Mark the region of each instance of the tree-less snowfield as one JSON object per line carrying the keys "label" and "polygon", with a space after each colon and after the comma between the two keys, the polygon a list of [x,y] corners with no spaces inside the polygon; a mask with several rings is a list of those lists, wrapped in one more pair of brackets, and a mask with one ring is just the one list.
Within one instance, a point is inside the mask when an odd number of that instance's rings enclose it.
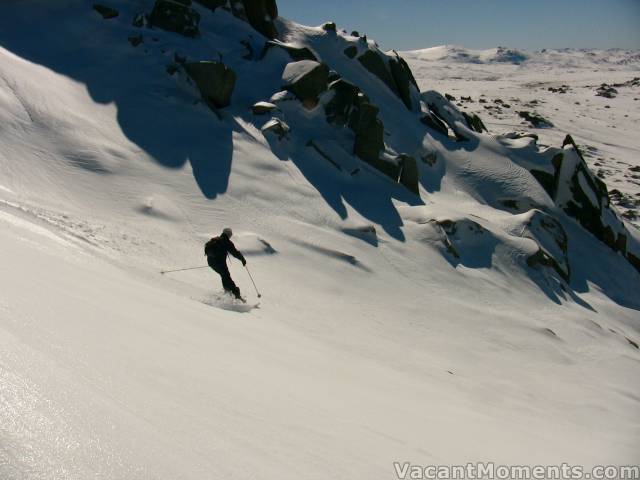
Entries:
{"label": "tree-less snowfield", "polygon": [[[244,39],[259,53],[265,39],[228,12],[194,6],[202,15],[200,38],[192,39],[158,29],[131,27],[135,14],[152,8],[152,1],[111,1],[121,14],[106,21],[85,1],[7,1],[0,4],[0,460],[0,479],[396,479],[393,463],[462,464],[472,461],[524,464],[632,465],[639,462],[640,426],[640,275],[620,252],[614,252],[559,209],[523,165],[545,155],[527,140],[495,136],[513,128],[482,113],[490,133],[468,134],[472,141],[458,142],[430,131],[383,83],[342,53],[346,45],[374,48],[349,35],[277,20],[282,39],[308,46],[338,74],[356,84],[379,106],[389,149],[437,160],[420,163],[419,197],[341,148],[351,137],[327,123],[322,106],[307,109],[297,99],[277,103],[291,135],[281,139],[260,129],[272,117],[252,115],[250,107],[281,90],[283,69],[292,60],[281,50],[247,61]],[[573,133],[580,145],[588,143],[584,130],[600,131],[596,121],[613,124],[591,144],[615,159],[639,165],[637,85],[610,103],[612,119],[571,113],[563,105],[539,112],[555,124],[539,142],[559,148],[565,133]],[[244,253],[262,295],[259,308],[219,308],[220,280],[209,268],[164,275],[159,271],[204,265],[203,243],[227,226],[233,227],[235,245]],[[537,95],[522,79],[475,83],[475,70],[452,60],[407,55],[421,88],[477,98],[481,95],[545,99],[547,108],[557,97]],[[183,76],[166,72],[176,53],[198,59],[221,59],[238,74],[231,105],[214,115]],[[555,213],[568,238],[568,283],[552,268],[526,263],[543,242],[528,231],[539,209]],[[559,81],[573,87],[638,77],[637,52],[625,65],[579,70]],[[247,273],[234,260],[230,272],[252,305],[258,301]],[[307,145],[310,139],[339,151],[340,170]],[[545,59],[551,78],[576,52],[560,52]],[[637,253],[640,234],[627,222],[629,248]],[[485,62],[482,71],[501,77],[504,64]],[[501,205],[513,199],[530,207],[515,212]],[[523,67],[524,77],[536,79],[537,66]],[[134,47],[127,39],[140,34],[144,42]],[[344,172],[348,164],[360,169],[354,176]],[[629,178],[624,192],[636,195]],[[461,79],[444,78],[451,68]]]}

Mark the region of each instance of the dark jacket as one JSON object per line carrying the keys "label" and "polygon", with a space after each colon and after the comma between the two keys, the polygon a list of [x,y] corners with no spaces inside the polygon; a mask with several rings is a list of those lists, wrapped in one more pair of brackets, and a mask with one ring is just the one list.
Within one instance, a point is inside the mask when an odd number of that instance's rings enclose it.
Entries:
{"label": "dark jacket", "polygon": [[213,247],[207,251],[207,255],[209,263],[219,264],[226,264],[226,258],[229,253],[238,259],[244,264],[247,262],[241,252],[238,251],[233,243],[226,235],[223,234],[217,237]]}

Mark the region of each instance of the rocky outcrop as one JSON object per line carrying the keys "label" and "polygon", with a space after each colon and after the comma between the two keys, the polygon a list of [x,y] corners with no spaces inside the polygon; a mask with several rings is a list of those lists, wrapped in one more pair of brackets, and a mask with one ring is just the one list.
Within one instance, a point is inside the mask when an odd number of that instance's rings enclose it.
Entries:
{"label": "rocky outcrop", "polygon": [[610,198],[606,185],[595,175],[591,172],[578,147],[571,136],[567,135],[563,143],[563,149],[556,152],[553,156],[548,170],[539,167],[528,169],[549,195],[556,205],[571,217],[576,219],[583,227],[613,250],[622,254],[634,267],[640,271],[635,255],[628,251],[627,247],[628,233],[624,224],[617,214],[610,206]]}
{"label": "rocky outcrop", "polygon": [[436,91],[428,91],[421,94],[423,100],[427,110],[421,120],[421,122],[441,133],[448,134],[448,128],[452,130],[459,141],[469,140],[469,136],[465,131],[464,127],[470,130],[480,133],[487,130],[481,119],[475,114],[470,115],[465,112],[461,112],[451,101]]}
{"label": "rocky outcrop", "polygon": [[[395,95],[399,97],[409,110],[416,110],[418,101],[414,101],[419,91],[417,83],[406,61],[399,56],[395,51],[392,55],[388,55],[378,50],[367,49],[364,53],[357,57],[358,61],[370,72],[381,80]],[[350,58],[356,57],[357,52],[357,47],[352,46],[345,48],[344,53]]]}
{"label": "rocky outcrop", "polygon": [[266,37],[270,39],[275,39],[279,35],[276,27],[274,21],[278,16],[278,12],[276,0],[242,0],[246,17],[251,26]]}
{"label": "rocky outcrop", "polygon": [[[380,154],[384,149],[384,126],[382,122],[378,117],[379,108],[360,97],[357,107],[353,111],[349,119],[349,127],[355,134],[354,153],[360,158],[379,169]],[[389,173],[388,172],[385,164],[384,167],[385,173]]]}
{"label": "rocky outcrop", "polygon": [[404,59],[394,51],[394,56],[389,59],[389,67],[399,96],[405,105],[410,110],[414,110],[414,97],[413,92],[419,92],[419,88],[417,83],[410,68]]}
{"label": "rocky outcrop", "polygon": [[390,71],[384,58],[382,52],[377,52],[373,50],[366,50],[364,53],[357,57],[358,61],[370,72],[381,80],[391,90],[397,95],[399,95],[398,91]]}
{"label": "rocky outcrop", "polygon": [[195,10],[189,6],[192,1],[162,0],[156,0],[154,7],[148,19],[150,27],[156,27],[181,34],[188,37],[194,37],[198,35],[199,31],[200,14]]}
{"label": "rocky outcrop", "polygon": [[232,94],[235,86],[236,76],[233,71],[222,63],[213,61],[201,61],[197,62],[184,63],[184,68],[188,75],[195,83],[202,95],[202,97],[209,106],[214,109],[226,107],[230,104]]}
{"label": "rocky outcrop", "polygon": [[401,154],[398,158],[401,170],[399,175],[398,182],[403,185],[409,190],[419,196],[419,170],[415,158],[405,154]]}
{"label": "rocky outcrop", "polygon": [[316,102],[320,94],[328,89],[329,68],[324,64],[309,60],[303,60],[296,62],[290,63],[286,66],[282,76],[283,84],[283,88],[293,93],[300,101],[311,101]]}
{"label": "rocky outcrop", "polygon": [[533,239],[539,245],[539,250],[527,259],[527,264],[532,267],[539,265],[553,268],[567,283],[570,279],[570,266],[568,258],[568,237],[560,222],[555,218],[548,214],[536,209],[528,212],[529,217],[522,232],[521,236]]}
{"label": "rocky outcrop", "polygon": [[329,90],[331,97],[324,107],[328,122],[339,126],[343,126],[348,124],[351,113],[353,109],[358,103],[358,96],[362,95],[358,87],[351,83],[343,79],[339,79],[329,84]]}

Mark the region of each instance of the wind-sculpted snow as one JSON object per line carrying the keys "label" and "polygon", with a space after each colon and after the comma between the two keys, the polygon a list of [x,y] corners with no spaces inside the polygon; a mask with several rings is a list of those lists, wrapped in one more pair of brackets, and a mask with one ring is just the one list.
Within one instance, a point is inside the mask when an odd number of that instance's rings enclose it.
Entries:
{"label": "wind-sculpted snow", "polygon": [[[441,90],[443,64],[460,75],[451,59],[434,62],[381,51],[372,39],[348,34],[338,23],[309,28],[280,17],[272,23],[280,38],[268,41],[235,11],[192,3],[201,19],[194,39],[138,21],[152,10],[154,1],[104,0],[119,15],[105,18],[88,2],[0,2],[0,392],[0,478],[12,479],[392,478],[394,461],[451,464],[479,461],[518,464],[631,464],[637,457],[639,400],[640,275],[629,261],[640,240],[636,230],[620,218],[593,166],[598,150],[585,149],[580,136],[601,128],[571,111],[557,121],[562,103],[521,105],[553,121],[554,127],[532,133],[502,117],[515,93],[483,102],[472,79],[468,91]],[[235,245],[247,256],[249,271],[233,259],[229,267],[250,307],[225,300],[218,276],[206,266],[201,246],[225,227],[233,227]],[[460,68],[472,75],[498,75],[509,67],[525,71],[537,55],[502,48]],[[187,72],[190,63],[199,61],[236,79],[230,98],[212,102],[216,85],[197,84]],[[589,76],[588,95],[600,102],[632,99],[633,83],[619,88],[619,98],[596,97],[597,80]],[[637,146],[620,123],[621,136],[609,141],[636,152]],[[574,83],[545,92],[554,98],[573,98]],[[320,73],[304,91],[291,86],[315,69]],[[575,116],[577,145],[562,142]],[[536,79],[528,76],[517,88],[533,92]],[[609,72],[617,84],[630,80]]]}

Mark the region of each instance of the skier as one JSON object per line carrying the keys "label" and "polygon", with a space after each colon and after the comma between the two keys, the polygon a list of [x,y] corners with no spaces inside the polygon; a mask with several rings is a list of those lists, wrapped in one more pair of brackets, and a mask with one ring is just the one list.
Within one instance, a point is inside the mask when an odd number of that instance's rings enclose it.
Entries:
{"label": "skier", "polygon": [[219,237],[215,237],[208,241],[205,247],[205,253],[207,260],[209,266],[220,275],[224,290],[232,293],[236,299],[247,302],[240,294],[240,290],[236,285],[232,279],[226,262],[228,254],[231,254],[242,262],[244,267],[247,263],[242,253],[238,251],[230,239],[232,236],[232,232],[231,228],[225,228]]}

